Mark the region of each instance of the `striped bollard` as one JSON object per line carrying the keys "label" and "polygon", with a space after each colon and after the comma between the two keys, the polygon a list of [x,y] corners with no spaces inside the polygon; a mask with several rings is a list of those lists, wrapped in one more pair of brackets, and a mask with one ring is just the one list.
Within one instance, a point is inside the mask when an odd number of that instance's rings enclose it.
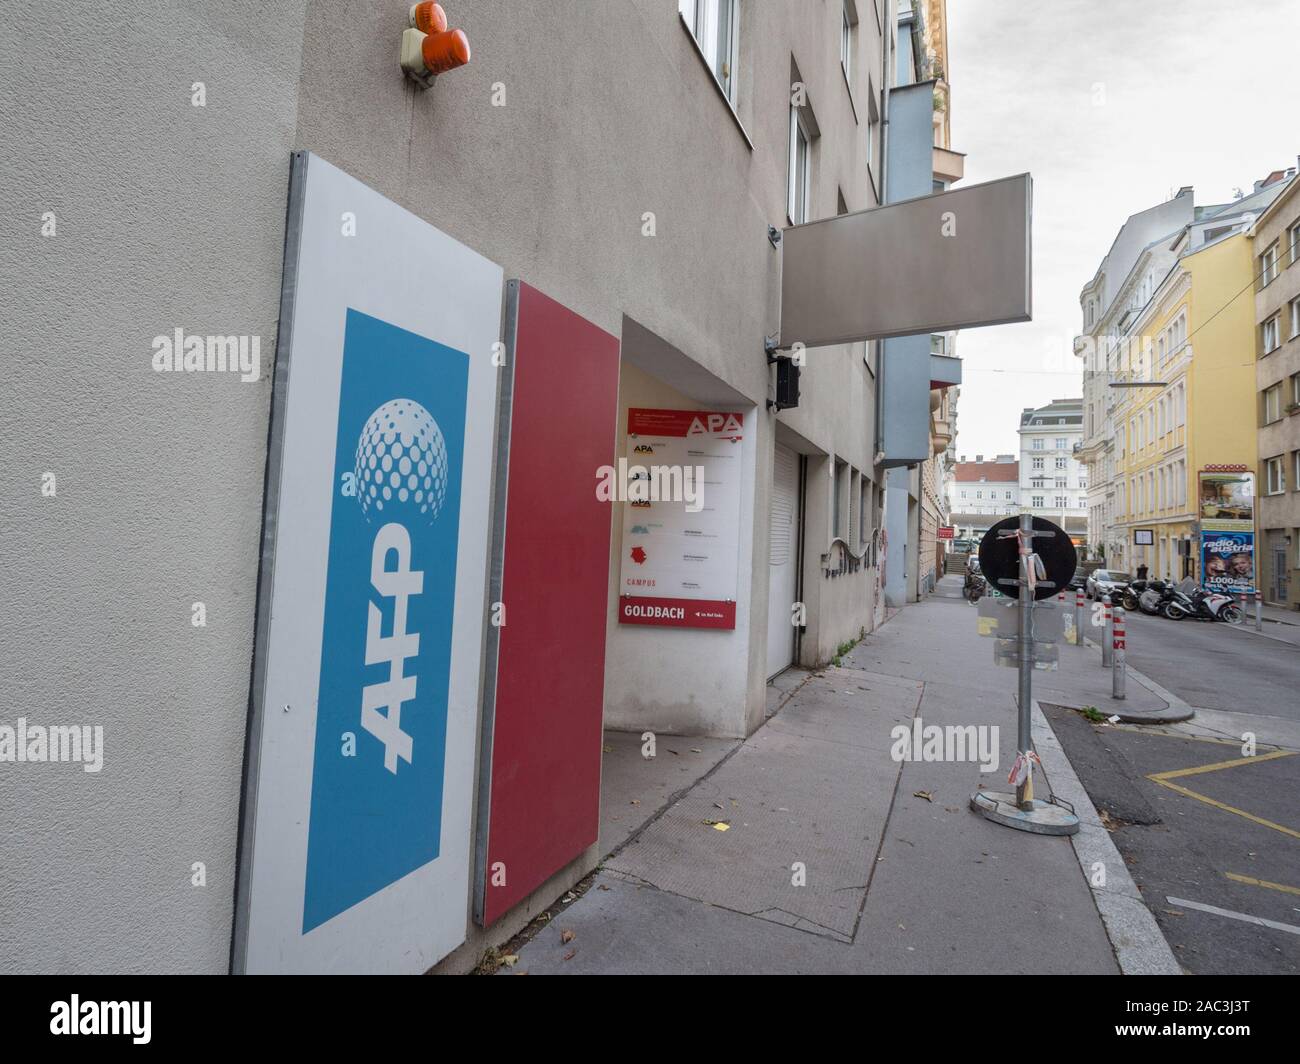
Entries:
{"label": "striped bollard", "polygon": [[1104,668],[1111,668],[1113,660],[1113,641],[1114,635],[1112,606],[1107,595],[1104,600],[1104,632],[1102,640],[1102,663]]}
{"label": "striped bollard", "polygon": [[1113,631],[1112,698],[1122,700],[1126,698],[1126,645],[1124,615],[1124,609],[1118,605],[1114,608]]}
{"label": "striped bollard", "polygon": [[1076,646],[1087,647],[1084,639],[1085,605],[1084,592],[1080,589],[1076,591],[1075,608],[1075,620]]}
{"label": "striped bollard", "polygon": [[1255,589],[1255,628],[1257,632],[1262,632],[1262,591],[1258,588]]}

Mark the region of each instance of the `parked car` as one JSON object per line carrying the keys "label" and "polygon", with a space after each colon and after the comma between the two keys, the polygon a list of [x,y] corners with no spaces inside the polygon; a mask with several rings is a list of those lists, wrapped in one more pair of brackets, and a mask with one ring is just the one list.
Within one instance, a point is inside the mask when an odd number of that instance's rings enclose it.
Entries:
{"label": "parked car", "polygon": [[1067,586],[1070,591],[1084,590],[1087,578],[1086,572],[1083,568],[1079,567],[1075,571]]}
{"label": "parked car", "polygon": [[1131,579],[1129,574],[1115,570],[1097,569],[1087,577],[1085,593],[1089,599],[1098,599],[1103,595],[1108,595],[1112,592],[1128,584]]}

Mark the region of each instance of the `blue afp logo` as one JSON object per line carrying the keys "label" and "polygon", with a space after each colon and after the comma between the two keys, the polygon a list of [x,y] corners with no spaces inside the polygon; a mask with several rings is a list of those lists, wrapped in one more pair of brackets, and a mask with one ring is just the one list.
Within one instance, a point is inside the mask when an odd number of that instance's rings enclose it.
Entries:
{"label": "blue afp logo", "polygon": [[337,431],[303,914],[303,934],[440,856],[449,682],[469,361],[466,354],[349,308],[346,321]]}

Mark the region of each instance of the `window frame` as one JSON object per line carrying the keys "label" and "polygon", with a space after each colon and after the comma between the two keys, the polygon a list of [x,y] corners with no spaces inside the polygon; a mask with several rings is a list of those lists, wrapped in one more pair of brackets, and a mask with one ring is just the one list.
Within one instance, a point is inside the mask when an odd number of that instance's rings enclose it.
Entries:
{"label": "window frame", "polygon": [[[1286,490],[1286,483],[1284,455],[1277,455],[1264,459],[1266,495],[1271,496],[1284,494]],[[1273,472],[1276,469],[1278,475],[1276,487],[1273,481]]]}
{"label": "window frame", "polygon": [[[811,160],[813,136],[803,115],[803,109],[791,102],[790,106],[789,153],[787,180],[787,219],[792,226],[811,221],[811,194],[812,172]],[[802,197],[801,210],[796,213],[796,177],[802,177]],[[805,147],[801,164],[798,150],[801,140]],[[802,172],[796,175],[796,168]]]}

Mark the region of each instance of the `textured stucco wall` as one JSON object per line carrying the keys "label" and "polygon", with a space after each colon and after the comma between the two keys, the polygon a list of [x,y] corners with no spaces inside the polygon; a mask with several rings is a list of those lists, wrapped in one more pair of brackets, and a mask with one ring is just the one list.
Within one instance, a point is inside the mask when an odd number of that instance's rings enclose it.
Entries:
{"label": "textured stucco wall", "polygon": [[[153,373],[151,339],[180,327],[193,334],[260,335],[264,371],[274,351],[289,153],[294,138],[302,5],[228,0],[222,3],[126,4],[82,29],[52,5],[13,6],[0,42],[0,149],[8,173],[0,189],[5,251],[0,261],[0,315],[6,323],[0,396],[0,556],[1,723],[84,724],[104,728],[104,764],[96,775],[75,764],[0,764],[0,912],[0,969],[31,971],[223,971],[227,967],[270,387],[228,375]],[[207,628],[191,626],[191,604],[205,603]],[[192,863],[206,864],[206,887],[191,886]],[[40,494],[46,470],[58,476],[55,498]],[[56,236],[40,235],[45,211],[57,215]],[[190,102],[195,81],[205,83],[206,107]]]}

